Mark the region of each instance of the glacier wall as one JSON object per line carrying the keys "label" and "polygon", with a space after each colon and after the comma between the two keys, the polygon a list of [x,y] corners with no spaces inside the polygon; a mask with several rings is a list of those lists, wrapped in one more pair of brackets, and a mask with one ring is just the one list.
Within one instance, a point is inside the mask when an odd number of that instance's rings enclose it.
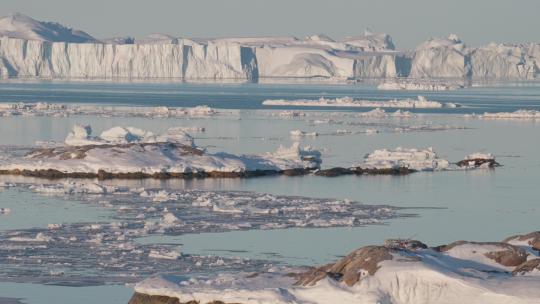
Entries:
{"label": "glacier wall", "polygon": [[418,79],[446,78],[495,79],[533,79],[540,71],[540,44],[515,45],[493,44],[478,48],[467,48],[455,35],[445,39],[433,39],[420,45],[412,52],[404,53],[388,49],[359,47],[348,43],[323,40],[283,40],[277,41],[229,39],[211,40],[200,42],[187,39],[179,39],[173,43],[118,44],[53,42],[0,37],[0,77],[47,78],[83,78],[104,79],[127,78],[137,79],[160,78],[172,78],[188,80],[231,80],[256,81],[261,78],[319,78],[341,80],[406,77]]}
{"label": "glacier wall", "polygon": [[210,42],[206,44],[188,43],[181,41],[177,44],[132,44],[118,45],[114,44],[53,42],[7,38],[0,38],[0,75],[4,77],[41,77],[64,78],[98,78],[102,79],[121,78],[172,78],[195,79],[251,79],[256,78],[256,59],[252,48],[231,44],[217,44]]}

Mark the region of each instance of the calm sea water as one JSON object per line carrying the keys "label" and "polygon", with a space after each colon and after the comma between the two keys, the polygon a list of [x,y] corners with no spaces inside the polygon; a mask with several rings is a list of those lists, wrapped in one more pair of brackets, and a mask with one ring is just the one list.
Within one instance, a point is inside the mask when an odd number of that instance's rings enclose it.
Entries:
{"label": "calm sea water", "polygon": [[[141,242],[181,243],[185,253],[251,257],[282,261],[293,264],[318,264],[328,262],[362,245],[380,243],[387,237],[410,237],[420,239],[432,245],[437,245],[460,239],[483,241],[499,240],[507,236],[539,229],[540,204],[540,121],[490,120],[463,117],[464,113],[512,111],[522,108],[540,110],[540,86],[535,82],[425,94],[429,99],[445,102],[458,102],[466,107],[456,109],[418,110],[422,115],[412,119],[384,119],[369,127],[380,129],[378,134],[331,135],[338,129],[365,130],[367,125],[314,124],[305,118],[279,119],[262,110],[261,101],[270,98],[308,98],[350,96],[355,98],[383,100],[416,96],[418,92],[380,92],[369,86],[321,85],[270,85],[258,84],[204,85],[168,83],[134,84],[126,83],[0,82],[0,102],[29,101],[137,105],[195,106],[204,104],[218,108],[239,110],[236,115],[194,119],[99,118],[86,116],[61,118],[37,117],[0,117],[0,146],[31,145],[37,141],[62,140],[74,123],[91,123],[95,133],[116,125],[133,126],[157,132],[173,126],[204,126],[207,132],[195,134],[196,143],[215,151],[222,150],[237,153],[255,153],[274,150],[279,144],[289,145],[295,140],[289,137],[289,130],[317,131],[321,136],[301,139],[302,143],[323,151],[324,166],[346,166],[361,160],[365,154],[379,148],[412,147],[424,148],[432,146],[445,158],[456,162],[469,153],[481,151],[493,153],[504,166],[495,170],[424,173],[395,177],[362,177],[350,176],[327,178],[313,176],[295,177],[271,177],[248,179],[109,181],[105,182],[123,185],[183,189],[240,190],[313,197],[346,198],[372,204],[387,204],[402,207],[423,207],[414,211],[419,217],[389,221],[385,225],[351,228],[265,230],[183,235],[178,237],[144,238]],[[4,230],[46,226],[46,223],[103,220],[110,215],[98,206],[56,198],[39,196],[28,192],[12,189],[0,193],[0,206],[13,209],[11,214],[0,217],[0,229]],[[25,298],[28,303],[76,302],[81,303],[126,303],[132,290],[123,286],[77,287],[44,286],[18,283],[0,283],[0,297]],[[448,130],[436,131],[394,132],[395,126],[445,126]],[[339,108],[341,112],[370,110]],[[336,109],[323,109],[321,118]],[[361,121],[358,117],[342,120]],[[92,298],[89,294],[98,294],[101,298]]]}

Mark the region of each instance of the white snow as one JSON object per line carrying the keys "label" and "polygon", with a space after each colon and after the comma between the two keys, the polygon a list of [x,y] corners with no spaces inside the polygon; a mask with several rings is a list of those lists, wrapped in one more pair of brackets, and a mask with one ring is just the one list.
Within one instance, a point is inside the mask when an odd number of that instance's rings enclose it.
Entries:
{"label": "white snow", "polygon": [[455,83],[434,82],[430,81],[395,81],[386,81],[378,85],[377,88],[379,90],[407,90],[430,91],[443,91],[456,90],[464,87],[465,86]]}
{"label": "white snow", "polygon": [[79,43],[96,42],[96,39],[84,32],[65,27],[60,24],[52,22],[43,22],[35,20],[30,17],[20,13],[13,13],[13,14],[0,18],[0,36],[23,39],[53,42],[68,42]]}
{"label": "white snow", "polygon": [[8,239],[11,241],[18,242],[31,242],[46,243],[51,241],[53,239],[49,236],[48,236],[41,232],[38,232],[35,237],[19,237],[15,236]]}
{"label": "white snow", "polygon": [[[76,126],[74,131],[69,134],[66,146],[54,149],[73,149],[70,155],[60,154],[40,156],[39,152],[23,157],[16,157],[0,160],[0,168],[5,170],[20,169],[36,170],[45,169],[54,169],[65,173],[78,172],[97,173],[100,169],[112,173],[127,173],[140,172],[150,174],[164,172],[186,173],[195,172],[241,172],[261,170],[270,170],[277,171],[302,168],[311,169],[318,168],[321,161],[319,152],[307,147],[302,149],[297,142],[288,148],[281,146],[275,152],[256,155],[235,155],[221,152],[212,154],[196,147],[193,142],[192,138],[180,129],[170,129],[163,134],[155,135],[142,130],[131,128],[115,127],[105,132],[99,137],[92,137],[89,133],[90,127],[84,127]],[[83,145],[83,149],[88,149],[82,158],[78,150],[78,145]],[[88,144],[96,145],[84,148]]]}
{"label": "white snow", "polygon": [[318,133],[316,132],[307,132],[303,131],[296,129],[298,130],[294,130],[290,131],[290,136],[294,138],[309,137],[317,137],[318,135]]}
{"label": "white snow", "polygon": [[359,113],[358,116],[368,118],[385,118],[389,117],[402,118],[408,118],[415,117],[413,116],[415,115],[408,111],[396,110],[395,112],[391,113],[387,113],[384,109],[376,108],[372,110],[371,111]]}
{"label": "white snow", "polygon": [[179,259],[182,255],[180,251],[178,250],[151,250],[149,254],[149,258],[158,259],[164,259],[175,260]]}
{"label": "white snow", "polygon": [[514,112],[505,112],[487,113],[487,112],[480,116],[480,118],[491,119],[540,119],[540,111],[534,110],[518,110]]}
{"label": "white snow", "polygon": [[[77,115],[89,115],[105,117],[144,117],[153,118],[176,117],[206,117],[218,114],[216,110],[204,105],[190,108],[174,107],[167,107],[163,106],[155,107],[106,106],[75,104],[60,104],[40,102],[36,103],[28,103],[20,102],[18,103],[0,103],[0,116],[12,116],[16,115],[29,116],[42,116],[63,117]],[[204,127],[180,127],[190,131],[203,132]]]}
{"label": "white snow", "polygon": [[103,131],[100,136],[92,136],[92,130],[91,126],[87,126],[75,125],[72,130],[67,136],[65,140],[65,143],[70,146],[99,145],[115,145],[133,143],[150,143],[167,142],[180,144],[192,147],[194,146],[193,138],[183,130],[185,128],[170,128],[164,133],[159,135],[155,135],[151,132],[132,127],[123,127],[119,126]]}
{"label": "white snow", "polygon": [[[149,278],[137,284],[134,288],[136,292],[149,295],[157,295],[177,298],[183,301],[198,301],[202,303],[209,303],[213,301],[222,301],[226,303],[259,304],[267,303],[278,304],[292,303],[305,304],[330,304],[337,303],[370,304],[388,303],[401,304],[435,303],[442,304],[466,303],[477,304],[489,303],[496,304],[526,304],[540,303],[540,292],[537,287],[540,282],[539,278],[534,276],[514,277],[508,274],[488,274],[475,269],[474,260],[467,260],[464,256],[453,258],[428,249],[413,253],[393,253],[393,259],[379,262],[379,269],[372,275],[362,270],[360,282],[352,286],[325,277],[313,286],[292,286],[295,280],[286,274],[286,269],[261,273],[253,277],[247,273],[221,274],[208,278],[176,279],[157,276]],[[419,262],[410,258],[421,258]]]}
{"label": "white snow", "polygon": [[428,101],[424,96],[418,96],[418,99],[412,99],[380,101],[356,100],[350,97],[346,97],[331,99],[321,98],[317,100],[308,100],[304,99],[292,100],[267,100],[263,101],[262,105],[279,106],[303,106],[326,107],[367,107],[390,108],[445,108],[443,107],[454,108],[460,105],[453,103],[442,103],[434,101]]}
{"label": "white snow", "polygon": [[362,163],[357,165],[357,167],[375,169],[407,168],[420,171],[434,171],[447,169],[449,165],[448,161],[439,157],[433,148],[429,148],[421,150],[417,149],[408,149],[399,147],[394,150],[389,150],[385,149],[377,150],[367,155]]}
{"label": "white snow", "polygon": [[[413,51],[396,51],[390,36],[367,31],[362,35],[347,38],[339,41],[321,34],[299,39],[295,37],[259,37],[204,39],[177,38],[164,34],[154,34],[142,39],[123,37],[97,41],[86,33],[66,28],[56,23],[39,22],[21,14],[15,14],[0,19],[0,77],[33,77],[96,79],[136,78],[140,79],[163,78],[198,80],[233,80],[250,81],[284,79],[326,79],[332,81],[353,81],[361,79],[395,79],[400,76],[415,79],[461,79],[469,77],[476,79],[530,79],[536,76],[540,54],[538,44],[511,45],[507,44],[492,44],[477,48],[468,48],[457,36],[452,35],[446,39],[433,39],[421,44]],[[422,89],[435,89],[446,88],[440,86],[429,86]]]}
{"label": "white snow", "polygon": [[468,155],[464,158],[467,160],[482,159],[490,160],[494,160],[495,158],[491,153],[487,153],[477,152]]}

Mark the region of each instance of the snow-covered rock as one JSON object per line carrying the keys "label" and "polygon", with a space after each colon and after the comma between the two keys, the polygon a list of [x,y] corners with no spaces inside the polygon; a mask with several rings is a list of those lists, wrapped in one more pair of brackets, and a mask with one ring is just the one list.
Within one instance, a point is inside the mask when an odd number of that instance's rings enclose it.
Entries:
{"label": "snow-covered rock", "polygon": [[291,174],[304,174],[319,167],[321,160],[321,153],[308,147],[302,149],[297,142],[290,147],[279,147],[277,151],[255,155],[236,155],[225,153],[209,153],[195,146],[193,138],[180,129],[170,129],[163,134],[155,135],[150,132],[134,128],[115,127],[105,131],[99,136],[92,136],[90,127],[75,126],[74,130],[66,137],[66,145],[49,148],[38,148],[26,156],[9,158],[0,160],[0,172],[6,174],[34,174],[45,177],[98,177],[102,178],[123,177],[131,178],[154,177],[214,176],[225,177],[242,177],[257,173],[262,174],[274,174],[278,173]]}
{"label": "snow-covered rock", "polygon": [[449,245],[430,248],[421,242],[412,240],[392,240],[381,246],[368,246],[360,248],[334,263],[306,270],[276,269],[255,274],[239,273],[235,275],[223,274],[210,278],[185,278],[170,276],[166,278],[157,276],[146,279],[135,286],[135,293],[130,302],[134,304],[147,303],[153,300],[189,302],[212,303],[216,302],[249,304],[254,303],[308,303],[315,304],[348,303],[368,304],[383,303],[405,304],[428,303],[448,304],[464,302],[477,304],[484,303],[505,304],[540,303],[540,292],[537,287],[540,282],[540,258],[522,248],[505,243],[495,242],[456,242]]}
{"label": "snow-covered rock", "polygon": [[495,157],[489,153],[484,153],[478,152],[466,156],[465,158],[457,163],[458,167],[473,168],[493,168],[501,165],[495,160]]}

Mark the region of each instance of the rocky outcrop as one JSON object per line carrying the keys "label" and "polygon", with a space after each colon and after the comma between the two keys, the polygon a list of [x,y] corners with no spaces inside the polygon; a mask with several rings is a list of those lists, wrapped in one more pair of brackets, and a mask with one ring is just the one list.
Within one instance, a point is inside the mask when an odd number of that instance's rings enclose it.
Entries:
{"label": "rocky outcrop", "polygon": [[512,267],[519,266],[527,260],[528,253],[523,248],[502,242],[481,242],[457,241],[447,245],[436,247],[438,251],[451,254],[450,252],[455,249],[459,250],[462,255],[464,250],[468,254],[473,255],[477,254],[482,255],[505,267]]}
{"label": "rocky outcrop", "polygon": [[307,286],[312,286],[325,277],[329,277],[337,281],[343,282],[350,286],[352,286],[358,282],[363,276],[374,275],[379,268],[379,262],[387,260],[392,260],[391,249],[383,246],[368,246],[356,250],[341,260],[334,264],[330,264],[310,270],[306,273],[300,274],[296,285]]}
{"label": "rocky outcrop", "polygon": [[[406,239],[390,239],[380,246],[367,246],[357,249],[337,262],[305,270],[299,269],[298,273],[274,272],[247,276],[241,275],[236,278],[216,279],[216,287],[209,287],[207,282],[189,287],[184,284],[176,283],[159,278],[150,278],[137,285],[135,294],[130,304],[144,304],[179,303],[174,301],[179,298],[214,299],[240,302],[271,303],[414,303],[457,303],[462,300],[480,303],[538,303],[537,285],[540,268],[540,258],[522,247],[502,242],[478,242],[458,241],[445,245],[431,248],[419,241]],[[148,302],[153,298],[139,293],[158,294],[166,290],[171,298],[155,298],[162,302]],[[540,234],[537,232],[526,235],[521,241],[528,240]],[[513,242],[523,236],[517,236],[508,239]],[[220,282],[227,282],[225,290]],[[526,294],[517,291],[524,290]],[[230,289],[229,286],[239,287]]]}
{"label": "rocky outcrop", "polygon": [[181,302],[178,298],[165,296],[156,296],[148,295],[140,293],[135,293],[127,304],[240,304],[238,303],[227,303],[219,301],[214,301],[206,303],[200,303],[199,301],[195,301]]}
{"label": "rocky outcrop", "polygon": [[540,273],[540,258],[536,258],[525,262],[517,267],[515,268],[517,269],[513,270],[512,274],[516,276],[522,275],[526,275],[530,274],[535,271]]}
{"label": "rocky outcrop", "polygon": [[523,244],[529,246],[533,249],[537,251],[540,251],[540,231],[536,231],[524,235],[520,235],[512,236],[502,241],[506,243],[517,245]]}

